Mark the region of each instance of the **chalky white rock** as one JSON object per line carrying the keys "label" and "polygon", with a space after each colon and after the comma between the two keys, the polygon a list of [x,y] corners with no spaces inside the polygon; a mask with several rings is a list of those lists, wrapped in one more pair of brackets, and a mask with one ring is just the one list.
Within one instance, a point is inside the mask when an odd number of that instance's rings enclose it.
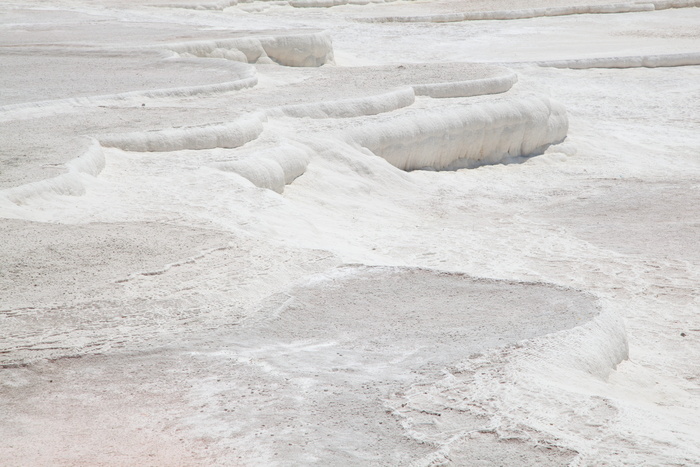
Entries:
{"label": "chalky white rock", "polygon": [[386,1],[55,0],[39,3],[20,0],[0,7],[0,227],[0,465],[476,465],[571,466],[700,465],[699,341],[700,227],[700,104],[700,4],[694,0],[628,2],[555,0],[390,2]]}

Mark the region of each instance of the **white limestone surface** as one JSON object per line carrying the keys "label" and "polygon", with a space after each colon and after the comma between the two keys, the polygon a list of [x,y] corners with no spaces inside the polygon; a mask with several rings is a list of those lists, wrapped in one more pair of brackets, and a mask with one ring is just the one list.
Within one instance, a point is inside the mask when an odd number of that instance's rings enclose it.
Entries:
{"label": "white limestone surface", "polygon": [[549,145],[563,141],[568,130],[568,121],[563,106],[546,98],[508,100],[500,103],[441,108],[437,111],[427,111],[406,115],[386,121],[374,121],[351,132],[350,140],[366,148],[403,170],[413,170],[422,168],[449,169],[500,162],[513,158],[535,155],[544,151]]}
{"label": "white limestone surface", "polygon": [[[700,295],[700,182],[700,69],[697,65],[700,10],[687,0],[616,4],[606,1],[530,0],[391,2],[244,2],[157,0],[52,0],[40,3],[20,1],[0,4],[0,84],[0,465],[458,465],[579,466],[700,465]],[[492,20],[397,22],[356,21],[365,18],[439,18],[459,13]]]}

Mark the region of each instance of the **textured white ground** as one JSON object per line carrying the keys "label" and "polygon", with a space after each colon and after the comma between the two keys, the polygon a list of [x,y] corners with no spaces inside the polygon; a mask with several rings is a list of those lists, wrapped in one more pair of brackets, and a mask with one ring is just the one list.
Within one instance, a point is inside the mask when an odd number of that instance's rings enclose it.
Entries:
{"label": "textured white ground", "polygon": [[694,1],[616,3],[597,0],[440,1],[388,2],[301,0],[266,2],[150,0],[22,0],[0,4],[0,379],[0,466],[152,465],[679,466],[700,465],[700,10]]}

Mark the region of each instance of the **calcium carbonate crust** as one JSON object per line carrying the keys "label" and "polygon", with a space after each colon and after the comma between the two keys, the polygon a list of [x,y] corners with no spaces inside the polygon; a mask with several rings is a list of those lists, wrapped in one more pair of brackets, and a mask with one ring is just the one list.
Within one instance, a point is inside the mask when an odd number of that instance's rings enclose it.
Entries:
{"label": "calcium carbonate crust", "polygon": [[[162,152],[239,148],[257,141],[270,119],[339,119],[386,115],[386,119],[361,125],[339,136],[343,140],[368,149],[403,171],[424,168],[447,170],[500,162],[509,158],[535,154],[566,137],[568,125],[564,108],[548,98],[504,99],[498,103],[439,105],[433,110],[419,110],[394,116],[393,112],[411,107],[419,96],[436,100],[505,94],[517,83],[517,74],[503,67],[452,64],[446,73],[427,65],[368,68],[368,72],[389,77],[385,86],[397,86],[383,92],[371,91],[370,95],[304,104],[273,106],[250,115],[242,115],[231,121],[156,130],[93,135],[90,149],[76,160],[101,158],[90,171],[75,169],[73,163],[67,164],[68,173],[44,181],[32,183],[0,192],[0,197],[16,205],[47,194],[80,195],[84,193],[83,176],[97,176],[104,165],[103,147],[135,152]],[[332,59],[332,46],[327,33],[275,36],[170,44],[168,48],[174,60],[211,58],[228,59],[239,76],[235,89],[253,86],[258,82],[255,69],[246,63],[271,58],[279,63],[292,66],[318,66]],[[285,186],[304,173],[315,152],[301,144],[282,143],[261,149],[253,147],[240,151],[231,161],[213,164],[213,168],[237,174],[255,186],[282,193]],[[75,104],[90,105],[110,99],[127,99],[147,95],[195,95],[200,89],[181,89],[126,93],[122,95],[78,98],[56,102],[22,104],[3,109],[6,116],[20,112],[60,112],[60,107]],[[342,68],[329,75],[343,79]]]}
{"label": "calcium carbonate crust", "polygon": [[461,12],[443,14],[412,16],[392,16],[359,18],[358,21],[374,23],[389,22],[411,23],[416,22],[425,22],[440,23],[470,21],[495,20],[513,20],[543,17],[577,15],[584,14],[607,14],[641,12],[661,10],[675,8],[685,8],[700,7],[700,0],[663,0],[654,2],[643,2],[617,3],[598,5],[584,5],[512,10]]}

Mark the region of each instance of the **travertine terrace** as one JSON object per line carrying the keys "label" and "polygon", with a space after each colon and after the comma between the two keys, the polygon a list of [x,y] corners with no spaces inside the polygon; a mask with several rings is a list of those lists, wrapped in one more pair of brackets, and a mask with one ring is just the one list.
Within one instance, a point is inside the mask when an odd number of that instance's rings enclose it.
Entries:
{"label": "travertine terrace", "polygon": [[700,4],[692,0],[611,3],[605,0],[424,0],[391,2],[364,0],[203,1],[157,0],[17,0],[0,6],[0,465],[63,466],[267,466],[308,465],[331,466],[581,466],[700,465]]}

